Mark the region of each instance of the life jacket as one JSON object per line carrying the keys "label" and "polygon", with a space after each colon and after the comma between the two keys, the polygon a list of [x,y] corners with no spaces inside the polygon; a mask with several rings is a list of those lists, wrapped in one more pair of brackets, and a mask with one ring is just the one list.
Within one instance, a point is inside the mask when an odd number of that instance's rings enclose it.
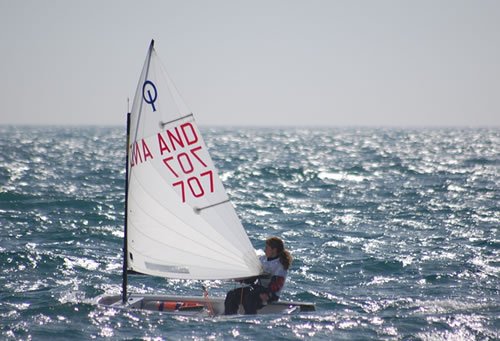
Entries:
{"label": "life jacket", "polygon": [[272,275],[267,278],[260,278],[259,282],[264,288],[269,289],[276,298],[279,298],[283,289],[286,278],[287,278],[288,272],[289,271],[285,270],[278,257],[269,259],[264,255],[259,257],[259,258],[263,266],[263,271]]}

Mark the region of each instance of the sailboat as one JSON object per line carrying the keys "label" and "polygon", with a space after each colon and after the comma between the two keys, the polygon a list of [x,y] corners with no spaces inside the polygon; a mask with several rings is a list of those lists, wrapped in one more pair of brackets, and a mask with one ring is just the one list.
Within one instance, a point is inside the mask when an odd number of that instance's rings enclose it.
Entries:
{"label": "sailboat", "polygon": [[[263,272],[262,266],[243,226],[226,192],[193,116],[185,104],[157,56],[153,39],[150,44],[135,95],[131,111],[127,116],[127,148],[125,220],[122,295],[102,295],[96,300],[99,305],[123,309],[135,309],[181,313],[220,315],[224,313],[224,297],[210,297],[204,287],[202,296],[149,295],[128,293],[127,276],[132,273],[174,279],[199,280],[232,280],[260,276]],[[315,310],[314,303],[278,301],[264,306],[257,314],[302,312]]]}

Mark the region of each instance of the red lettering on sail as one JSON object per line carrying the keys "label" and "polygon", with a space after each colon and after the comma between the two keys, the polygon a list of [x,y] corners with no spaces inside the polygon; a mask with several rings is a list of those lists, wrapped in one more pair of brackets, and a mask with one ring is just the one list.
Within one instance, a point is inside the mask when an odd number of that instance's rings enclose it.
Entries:
{"label": "red lettering on sail", "polygon": [[182,181],[181,181],[171,184],[175,187],[176,186],[180,186],[181,188],[182,202],[185,202],[185,189],[184,182]]}
{"label": "red lettering on sail", "polygon": [[141,154],[137,141],[131,145],[131,167],[143,162]]}
{"label": "red lettering on sail", "polygon": [[178,129],[178,127],[175,127],[176,136],[169,130],[167,130],[167,135],[169,139],[171,145],[174,151],[176,150],[176,146],[174,142],[175,140],[180,147],[184,148],[184,143]]}
{"label": "red lettering on sail", "polygon": [[150,150],[148,145],[144,139],[139,140],[141,141],[136,141],[131,144],[130,147],[130,166],[133,167],[144,162],[148,161],[148,159],[154,159],[154,157]]}
{"label": "red lettering on sail", "polygon": [[148,157],[152,159],[153,159],[153,156],[150,151],[145,141],[146,140],[142,140],[142,146],[144,158],[144,161],[147,161],[148,159]]}
{"label": "red lettering on sail", "polygon": [[182,170],[185,174],[188,174],[194,171],[194,168],[192,163],[190,159],[188,154],[184,153],[180,153],[177,157],[178,162]]}
{"label": "red lettering on sail", "polygon": [[170,149],[169,149],[167,144],[160,133],[157,134],[158,138],[158,142],[160,150],[161,156],[166,151],[170,153]]}
{"label": "red lettering on sail", "polygon": [[165,175],[172,179],[171,185],[179,195],[183,202],[194,199],[203,197],[214,192],[214,175],[213,171],[209,169],[208,160],[203,158],[207,156],[203,150],[203,146],[199,145],[201,141],[193,124],[188,122],[168,129],[163,132],[157,134],[158,146],[164,164],[167,169]]}
{"label": "red lettering on sail", "polygon": [[187,181],[192,194],[194,197],[198,198],[204,195],[205,193],[201,184],[197,177],[192,177],[187,180]]}
{"label": "red lettering on sail", "polygon": [[172,156],[170,157],[166,157],[168,158],[163,159],[164,164],[165,164],[176,178],[180,177],[179,176],[174,170],[170,164],[169,162],[174,159],[173,158]]}
{"label": "red lettering on sail", "polygon": [[208,171],[200,174],[201,177],[208,176],[209,176],[210,184],[210,192],[214,192],[214,188],[213,173],[211,170]]}
{"label": "red lettering on sail", "polygon": [[[188,122],[176,127],[166,130],[165,133],[157,133],[159,151],[162,156],[167,152],[170,153],[184,148],[187,146],[192,146],[200,141],[195,128],[192,124]],[[201,147],[196,148],[201,150]]]}
{"label": "red lettering on sail", "polygon": [[197,153],[198,151],[202,149],[201,145],[190,150],[191,154],[205,167],[207,167],[207,164],[204,162],[202,160]]}
{"label": "red lettering on sail", "polygon": [[[188,122],[180,126],[183,133],[185,139],[188,145],[191,145],[197,142],[198,142],[198,137],[194,128],[192,124]],[[186,129],[189,128],[188,130]],[[189,133],[190,130],[190,135]]]}
{"label": "red lettering on sail", "polygon": [[[213,173],[210,169],[209,171],[199,174],[199,176],[193,176],[187,179],[188,180],[183,180],[173,183],[172,186],[180,188],[180,195],[182,199],[182,202],[186,202],[186,196],[189,195],[195,198],[199,198],[204,196],[208,190],[212,193],[214,192],[214,184]],[[208,177],[208,185],[207,182],[206,177]],[[189,188],[189,190],[185,189]]]}

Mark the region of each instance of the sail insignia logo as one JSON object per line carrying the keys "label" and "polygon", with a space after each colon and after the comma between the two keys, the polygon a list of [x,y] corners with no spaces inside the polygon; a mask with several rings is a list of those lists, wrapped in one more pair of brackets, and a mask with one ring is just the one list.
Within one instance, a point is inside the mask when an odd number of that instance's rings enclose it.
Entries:
{"label": "sail insignia logo", "polygon": [[158,95],[156,87],[154,83],[148,80],[144,82],[142,91],[143,93],[143,98],[146,103],[151,104],[153,112],[155,112],[156,108],[154,104],[157,99],[157,95]]}

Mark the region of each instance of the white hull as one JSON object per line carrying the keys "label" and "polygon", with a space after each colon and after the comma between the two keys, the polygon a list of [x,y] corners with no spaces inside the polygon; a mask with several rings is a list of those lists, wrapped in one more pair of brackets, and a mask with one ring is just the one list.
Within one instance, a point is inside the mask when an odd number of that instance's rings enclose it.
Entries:
{"label": "white hull", "polygon": [[[224,315],[224,297],[209,297],[209,299],[201,296],[179,296],[157,295],[145,295],[133,294],[128,297],[127,303],[123,304],[121,295],[108,296],[100,296],[97,300],[97,304],[102,306],[123,309],[127,309],[153,311],[159,311],[170,314],[216,316]],[[264,314],[289,314],[299,312],[306,312],[315,311],[315,307],[313,303],[282,301],[278,301],[266,305],[256,313],[259,315]],[[240,312],[243,314],[242,307]]]}

